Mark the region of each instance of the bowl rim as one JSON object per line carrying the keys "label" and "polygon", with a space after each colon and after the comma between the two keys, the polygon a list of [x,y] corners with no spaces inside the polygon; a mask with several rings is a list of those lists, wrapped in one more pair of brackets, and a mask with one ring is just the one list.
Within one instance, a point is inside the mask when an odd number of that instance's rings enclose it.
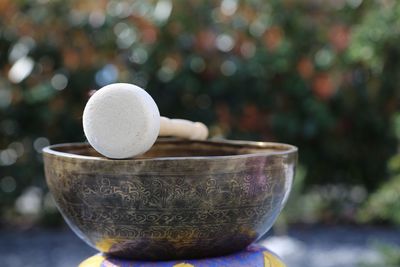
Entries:
{"label": "bowl rim", "polygon": [[46,146],[42,149],[43,155],[50,155],[62,158],[67,158],[81,160],[115,162],[142,161],[165,161],[172,160],[176,161],[189,160],[225,159],[244,158],[242,157],[257,156],[284,155],[296,154],[299,150],[296,146],[284,143],[276,142],[252,141],[222,139],[214,140],[210,139],[206,140],[194,140],[170,138],[158,138],[156,142],[174,142],[179,143],[192,142],[211,145],[251,146],[256,149],[271,148],[279,146],[285,148],[285,150],[279,151],[280,150],[272,151],[262,151],[255,153],[246,153],[234,155],[200,156],[189,156],[185,157],[179,156],[164,157],[142,158],[114,159],[103,157],[83,155],[58,151],[54,149],[69,146],[90,146],[89,142],[79,142],[63,143]]}

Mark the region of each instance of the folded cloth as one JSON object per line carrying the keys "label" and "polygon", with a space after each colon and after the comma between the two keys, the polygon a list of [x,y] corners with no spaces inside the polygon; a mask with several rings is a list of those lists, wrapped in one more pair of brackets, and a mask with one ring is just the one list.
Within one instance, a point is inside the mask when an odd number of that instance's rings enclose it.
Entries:
{"label": "folded cloth", "polygon": [[286,267],[279,257],[274,254],[263,247],[254,245],[251,245],[244,251],[220,257],[201,259],[156,262],[144,261],[132,261],[124,259],[119,259],[104,255],[98,254],[87,259],[80,264],[79,267],[229,267]]}

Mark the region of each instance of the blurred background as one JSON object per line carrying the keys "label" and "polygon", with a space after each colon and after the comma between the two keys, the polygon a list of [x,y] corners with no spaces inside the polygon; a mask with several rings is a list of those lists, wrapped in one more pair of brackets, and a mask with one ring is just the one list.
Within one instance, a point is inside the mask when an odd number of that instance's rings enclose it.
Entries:
{"label": "blurred background", "polygon": [[169,0],[67,0],[0,0],[0,256],[7,266],[74,266],[67,259],[61,260],[65,252],[76,263],[94,252],[66,229],[45,184],[41,149],[50,144],[85,141],[81,121],[83,108],[91,92],[113,82],[130,82],[145,88],[156,101],[162,115],[204,121],[209,127],[213,138],[223,138],[283,142],[297,145],[300,151],[299,166],[292,195],[267,244],[287,260],[288,266],[400,266],[400,157],[399,153],[400,120],[400,2],[393,0],[202,0],[173,1]]}

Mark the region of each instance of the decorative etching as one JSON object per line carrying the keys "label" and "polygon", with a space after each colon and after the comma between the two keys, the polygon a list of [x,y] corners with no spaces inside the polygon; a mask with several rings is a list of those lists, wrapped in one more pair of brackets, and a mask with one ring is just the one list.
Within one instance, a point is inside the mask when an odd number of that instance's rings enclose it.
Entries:
{"label": "decorative etching", "polygon": [[257,239],[270,228],[279,213],[288,188],[288,175],[293,175],[294,158],[278,156],[274,157],[262,157],[235,159],[234,163],[240,165],[237,172],[232,166],[223,165],[229,163],[210,163],[206,166],[198,166],[193,163],[186,168],[187,173],[181,170],[174,175],[173,170],[179,167],[177,162],[166,162],[153,170],[154,163],[144,161],[137,165],[149,171],[131,173],[128,166],[123,166],[128,171],[116,173],[112,167],[97,165],[106,171],[88,170],[88,166],[96,169],[96,164],[90,165],[69,163],[68,167],[56,158],[47,158],[46,175],[48,184],[60,209],[73,229],[86,241],[104,252],[123,257],[143,259],[173,259],[183,257],[199,257],[225,254],[241,249]]}

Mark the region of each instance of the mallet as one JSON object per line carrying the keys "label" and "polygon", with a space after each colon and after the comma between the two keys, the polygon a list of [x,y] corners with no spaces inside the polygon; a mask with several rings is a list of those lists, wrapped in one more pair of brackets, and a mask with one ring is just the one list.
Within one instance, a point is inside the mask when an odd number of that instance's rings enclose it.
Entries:
{"label": "mallet", "polygon": [[171,119],[164,117],[160,117],[158,107],[150,95],[144,90],[136,85],[124,83],[114,83],[106,86],[100,89],[93,94],[88,101],[83,112],[83,127],[86,137],[93,148],[103,155],[109,158],[120,159],[133,157],[144,153],[150,149],[155,142],[158,136],[171,136],[192,139],[206,139],[208,135],[208,128],[202,123],[179,119]]}

